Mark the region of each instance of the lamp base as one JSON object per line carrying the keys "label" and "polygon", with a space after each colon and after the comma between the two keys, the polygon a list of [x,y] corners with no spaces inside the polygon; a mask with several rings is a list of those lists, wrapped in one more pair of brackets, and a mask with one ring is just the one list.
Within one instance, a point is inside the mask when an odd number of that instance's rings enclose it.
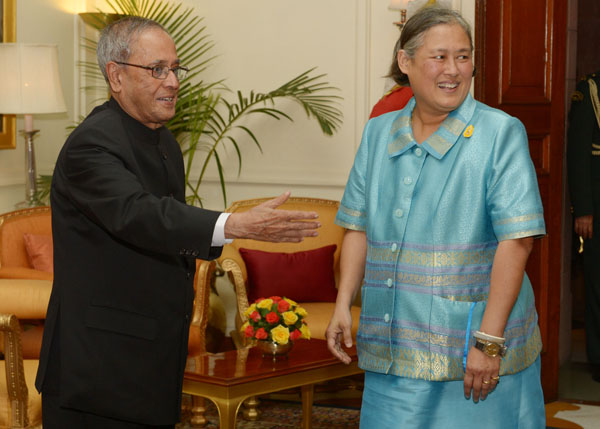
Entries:
{"label": "lamp base", "polygon": [[25,139],[25,183],[26,187],[25,192],[25,200],[16,204],[16,208],[24,208],[33,207],[41,205],[37,198],[37,178],[33,137],[40,130],[22,131],[21,132]]}

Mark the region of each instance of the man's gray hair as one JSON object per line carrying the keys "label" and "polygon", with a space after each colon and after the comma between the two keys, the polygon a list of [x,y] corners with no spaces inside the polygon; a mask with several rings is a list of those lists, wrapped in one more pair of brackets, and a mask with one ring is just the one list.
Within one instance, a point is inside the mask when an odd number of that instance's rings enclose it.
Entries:
{"label": "man's gray hair", "polygon": [[152,28],[158,28],[168,33],[164,27],[155,21],[141,17],[127,17],[114,22],[110,24],[102,30],[97,46],[97,61],[104,78],[108,83],[108,78],[106,70],[107,63],[111,61],[118,62],[127,62],[131,54],[131,47],[139,35],[145,31]]}

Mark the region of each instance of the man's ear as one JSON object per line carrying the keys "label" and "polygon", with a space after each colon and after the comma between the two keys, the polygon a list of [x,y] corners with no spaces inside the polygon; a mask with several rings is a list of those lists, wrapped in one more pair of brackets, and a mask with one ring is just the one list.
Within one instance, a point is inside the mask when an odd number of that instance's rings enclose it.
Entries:
{"label": "man's ear", "polygon": [[122,78],[123,68],[119,67],[119,65],[111,61],[106,64],[106,69],[108,80],[109,85],[112,92],[117,93],[121,91],[122,82]]}
{"label": "man's ear", "polygon": [[399,68],[402,73],[407,74],[408,68],[408,64],[410,61],[410,59],[406,53],[405,50],[399,50],[397,54],[397,59]]}

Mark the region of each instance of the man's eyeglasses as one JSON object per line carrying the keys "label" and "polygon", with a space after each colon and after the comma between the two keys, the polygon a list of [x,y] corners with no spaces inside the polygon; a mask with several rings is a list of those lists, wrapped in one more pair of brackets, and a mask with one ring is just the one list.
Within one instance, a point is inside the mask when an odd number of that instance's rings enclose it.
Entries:
{"label": "man's eyeglasses", "polygon": [[149,70],[152,72],[152,77],[158,79],[163,80],[167,78],[169,71],[173,71],[176,78],[180,81],[185,78],[189,70],[189,69],[185,67],[177,66],[171,68],[165,65],[146,66],[142,65],[127,63],[125,62],[115,61],[117,64],[131,66]]}

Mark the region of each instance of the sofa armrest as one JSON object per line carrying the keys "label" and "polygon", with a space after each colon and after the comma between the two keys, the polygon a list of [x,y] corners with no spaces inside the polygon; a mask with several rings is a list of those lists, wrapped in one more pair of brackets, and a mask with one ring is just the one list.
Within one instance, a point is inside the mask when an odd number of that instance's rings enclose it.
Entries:
{"label": "sofa armrest", "polygon": [[194,356],[206,351],[206,331],[208,323],[209,313],[210,293],[215,281],[215,275],[216,263],[213,261],[197,260],[197,267],[194,285],[195,293],[193,310],[189,333],[188,350],[188,355]]}
{"label": "sofa armrest", "polygon": [[223,254],[219,259],[219,263],[223,270],[228,273],[230,279],[234,286],[238,313],[237,314],[236,321],[240,321],[242,323],[248,320],[244,313],[249,306],[246,288],[247,275],[245,266],[237,250],[231,246],[225,246]]}
{"label": "sofa armrest", "polygon": [[0,313],[8,314],[12,314],[21,319],[45,319],[53,281],[45,280],[17,279],[0,279]]}
{"label": "sofa armrest", "polygon": [[4,335],[4,344],[5,358],[4,363],[0,361],[0,365],[5,364],[6,380],[6,385],[8,392],[8,403],[11,409],[13,419],[12,423],[16,425],[15,427],[24,427],[28,426],[28,415],[27,411],[28,403],[28,390],[26,384],[21,345],[19,321],[14,314],[4,314],[0,310],[0,330]]}

